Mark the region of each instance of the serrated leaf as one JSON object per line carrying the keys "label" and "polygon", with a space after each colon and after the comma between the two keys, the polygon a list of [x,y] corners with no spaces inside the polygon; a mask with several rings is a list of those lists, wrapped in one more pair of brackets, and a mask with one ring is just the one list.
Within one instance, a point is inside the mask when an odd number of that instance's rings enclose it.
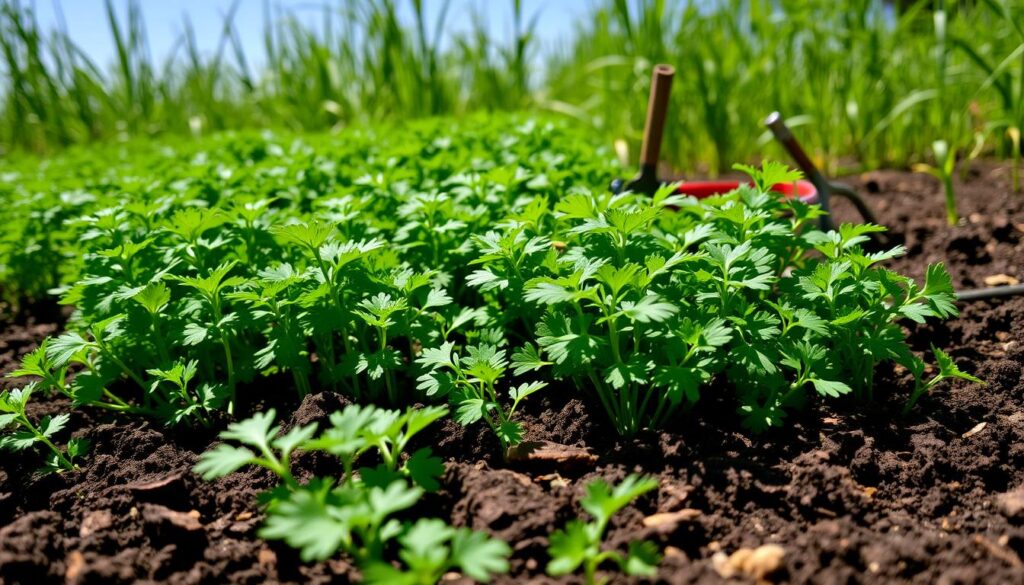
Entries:
{"label": "serrated leaf", "polygon": [[49,365],[47,355],[48,346],[52,338],[46,337],[37,348],[27,353],[22,357],[20,367],[14,371],[7,374],[6,377],[10,378],[26,376],[33,376],[44,377],[49,374]]}
{"label": "serrated leaf", "polygon": [[906,305],[899,306],[898,312],[902,315],[918,323],[925,323],[927,318],[934,314],[931,308],[923,304],[917,303],[913,303]]}
{"label": "serrated leaf", "polygon": [[0,415],[0,430],[2,430],[16,421],[18,414],[10,413]]}
{"label": "serrated leaf", "polygon": [[193,323],[189,323],[185,325],[183,333],[183,343],[187,346],[195,346],[200,344],[208,337],[209,329],[198,324]]}
{"label": "serrated leaf", "polygon": [[509,283],[508,279],[499,276],[486,269],[478,269],[469,274],[465,282],[470,286],[477,287],[484,291],[499,289],[504,289],[508,287]]}
{"label": "serrated leaf", "polygon": [[629,543],[627,556],[621,564],[623,572],[631,576],[639,576],[654,577],[657,573],[657,567],[660,562],[661,558],[656,545],[652,542],[648,541],[634,541]]}
{"label": "serrated leaf", "polygon": [[152,314],[158,313],[169,303],[171,296],[170,291],[164,282],[160,281],[155,281],[150,283],[133,295],[132,299],[141,305],[148,312]]}
{"label": "serrated leaf", "polygon": [[977,377],[962,371],[955,363],[950,356],[937,347],[933,345],[932,350],[935,356],[940,371],[940,375],[947,378],[957,378],[984,385],[984,381]]}
{"label": "serrated leaf", "polygon": [[445,470],[444,464],[441,458],[433,455],[431,448],[421,448],[412,454],[406,462],[405,467],[411,479],[419,486],[428,492],[437,491],[440,487],[438,480],[443,474]]}
{"label": "serrated leaf", "polygon": [[424,518],[416,521],[399,540],[402,546],[401,555],[404,561],[416,570],[422,571],[428,567],[436,571],[443,569],[448,559],[449,551],[447,543],[455,533],[454,529],[441,520],[433,518]]}
{"label": "serrated leaf", "polygon": [[351,539],[351,534],[347,524],[334,516],[338,512],[328,505],[332,485],[330,480],[316,480],[309,485],[297,489],[271,507],[264,526],[259,532],[260,538],[284,540],[288,545],[300,550],[300,555],[303,561],[323,560],[332,556],[343,544]]}
{"label": "serrated leaf", "polygon": [[527,286],[524,296],[526,301],[547,304],[556,304],[570,301],[574,299],[574,295],[571,291],[560,285],[553,282],[538,282]]}
{"label": "serrated leaf", "polygon": [[219,436],[224,440],[234,440],[246,445],[256,447],[262,451],[267,450],[280,428],[273,425],[277,413],[274,409],[270,409],[265,412],[255,414],[251,417],[242,421],[230,424]]}
{"label": "serrated leaf", "polygon": [[43,418],[38,425],[38,429],[41,434],[48,439],[51,439],[66,426],[70,419],[70,415],[66,413],[62,413],[53,417],[48,416]]}
{"label": "serrated leaf", "polygon": [[88,348],[91,344],[79,334],[75,332],[67,332],[52,341],[47,348],[47,356],[56,366],[60,367],[67,364],[78,354]]}
{"label": "serrated leaf", "polygon": [[454,533],[451,540],[451,564],[460,568],[462,573],[478,582],[489,582],[492,575],[506,573],[509,568],[508,559],[512,551],[508,544],[495,538],[491,538],[487,534],[465,528],[459,528]]}
{"label": "serrated leaf", "polygon": [[509,390],[509,396],[516,402],[520,401],[547,386],[546,382],[531,382],[522,384]]}
{"label": "serrated leaf", "polygon": [[602,480],[596,480],[587,485],[587,493],[580,503],[583,508],[593,516],[603,523],[618,511],[640,496],[650,491],[658,488],[658,480],[633,474],[628,476],[613,488]]}
{"label": "serrated leaf", "polygon": [[392,483],[398,481],[402,481],[403,477],[398,471],[390,469],[385,464],[380,464],[373,468],[364,467],[359,469],[359,476],[364,486],[369,487],[385,488]]}
{"label": "serrated leaf", "polygon": [[547,573],[551,576],[556,577],[571,574],[589,557],[596,556],[598,546],[591,544],[585,524],[578,520],[571,520],[563,530],[557,530],[550,535],[548,552],[551,558],[547,566]]}
{"label": "serrated leaf", "polygon": [[620,305],[623,314],[627,317],[641,323],[662,322],[667,320],[678,312],[678,307],[671,303],[663,300],[656,295],[651,294],[641,297],[637,302],[624,301]]}
{"label": "serrated leaf", "polygon": [[369,501],[370,507],[376,517],[382,519],[396,512],[412,507],[424,493],[421,488],[407,485],[405,481],[397,481],[382,489],[373,487],[369,492]]}
{"label": "serrated leaf", "polygon": [[454,302],[451,296],[443,289],[436,288],[429,291],[426,301],[422,308],[424,309],[431,308],[435,308],[447,306]]}
{"label": "serrated leaf", "polygon": [[256,455],[249,449],[225,444],[221,444],[216,447],[203,453],[193,469],[195,473],[199,474],[203,479],[208,481],[231,474],[242,467],[251,463],[256,459]]}
{"label": "serrated leaf", "polygon": [[513,367],[513,372],[517,377],[528,372],[538,370],[552,363],[544,360],[541,356],[537,347],[527,342],[525,345],[511,355],[511,363]]}
{"label": "serrated leaf", "polygon": [[458,401],[455,417],[456,422],[464,426],[469,426],[483,419],[485,410],[493,406],[493,403],[487,402],[479,398],[469,398]]}
{"label": "serrated leaf", "polygon": [[68,442],[66,450],[68,458],[73,460],[78,457],[84,456],[88,451],[91,445],[90,440],[83,438],[74,438]]}
{"label": "serrated leaf", "polygon": [[408,440],[430,424],[448,415],[448,407],[444,406],[433,405],[421,408],[412,408],[405,414],[405,425],[406,429],[404,435],[405,439]]}
{"label": "serrated leaf", "polygon": [[27,430],[18,430],[10,434],[0,437],[0,450],[4,450],[19,451],[28,449],[33,447],[38,440],[36,436],[31,432]]}
{"label": "serrated leaf", "polygon": [[272,446],[280,452],[282,457],[286,458],[294,451],[299,448],[312,438],[316,432],[318,425],[315,423],[307,425],[296,426],[283,435],[276,438],[272,441]]}
{"label": "serrated leaf", "polygon": [[836,398],[842,395],[852,392],[852,390],[848,385],[843,382],[817,379],[812,379],[811,382],[815,389],[820,395],[830,397]]}
{"label": "serrated leaf", "polygon": [[515,421],[507,420],[497,425],[496,433],[504,445],[517,445],[523,440],[523,432],[522,425]]}

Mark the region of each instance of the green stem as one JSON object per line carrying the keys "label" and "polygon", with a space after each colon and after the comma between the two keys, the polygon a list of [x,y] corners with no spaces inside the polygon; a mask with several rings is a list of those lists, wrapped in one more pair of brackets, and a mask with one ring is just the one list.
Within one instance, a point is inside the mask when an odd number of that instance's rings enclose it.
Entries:
{"label": "green stem", "polygon": [[155,338],[155,343],[159,356],[163,363],[162,365],[166,365],[171,363],[169,353],[163,339],[160,326],[159,317],[157,313],[152,313],[152,322]]}
{"label": "green stem", "polygon": [[223,315],[219,297],[215,295],[210,298],[218,334],[223,348],[226,362],[225,366],[227,371],[228,379],[229,396],[227,409],[228,415],[233,415],[235,410],[236,396],[236,383],[232,352],[231,353],[230,343],[225,332],[220,329],[220,324],[223,319]]}
{"label": "green stem", "polygon": [[959,220],[956,203],[954,189],[951,175],[943,174],[942,179],[944,187],[947,218],[948,225],[956,225]]}
{"label": "green stem", "polygon": [[137,383],[145,394],[149,391],[146,385],[142,378],[135,373],[121,360],[111,351],[107,348],[105,344],[100,344],[99,347],[104,356],[108,358],[123,371],[126,375]]}
{"label": "green stem", "polygon": [[27,416],[21,415],[20,418],[22,424],[27,427],[38,440],[42,442],[54,453],[62,467],[69,470],[74,469],[72,462],[66,458],[58,447],[52,442],[31,423]]}

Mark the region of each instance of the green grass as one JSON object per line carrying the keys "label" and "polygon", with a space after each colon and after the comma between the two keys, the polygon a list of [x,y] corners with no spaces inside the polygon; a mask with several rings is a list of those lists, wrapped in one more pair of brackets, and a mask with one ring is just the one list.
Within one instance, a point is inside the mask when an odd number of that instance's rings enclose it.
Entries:
{"label": "green grass", "polygon": [[908,166],[926,159],[931,143],[944,139],[954,151],[973,151],[1019,160],[1024,107],[1024,5],[1014,0],[904,2],[898,10],[879,0],[724,0],[686,5],[662,0],[604,0],[556,47],[541,47],[535,36],[538,17],[513,0],[503,8],[512,33],[509,39],[492,38],[480,14],[472,15],[470,31],[447,33],[455,5],[443,0],[436,20],[428,19],[423,0],[327,1],[317,31],[304,27],[293,14],[266,1],[265,70],[254,70],[254,56],[245,54],[234,15],[255,6],[237,2],[226,14],[214,52],[202,55],[189,22],[172,54],[162,63],[152,56],[138,3],[128,0],[124,13],[107,3],[108,29],[117,53],[114,64],[96,63],[70,40],[65,26],[42,32],[29,6],[17,0],[0,0],[0,47],[6,80],[0,110],[0,142],[5,150],[52,151],[72,144],[169,134],[205,134],[222,129],[263,128],[322,130],[398,119],[505,110],[546,110],[581,119],[608,143],[623,138],[635,159],[642,129],[651,67],[659,61],[678,67],[663,157],[682,171],[718,172],[737,160],[781,155],[759,124],[768,111],[781,110],[805,144],[831,172],[848,163],[861,167]]}

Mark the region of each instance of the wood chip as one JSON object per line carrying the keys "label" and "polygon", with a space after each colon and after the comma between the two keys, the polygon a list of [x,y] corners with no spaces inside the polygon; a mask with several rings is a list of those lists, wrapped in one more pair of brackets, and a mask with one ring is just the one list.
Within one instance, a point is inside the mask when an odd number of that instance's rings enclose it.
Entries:
{"label": "wood chip", "polygon": [[663,554],[665,558],[674,558],[683,560],[687,560],[687,556],[684,551],[676,547],[669,545],[664,549]]}
{"label": "wood chip", "polygon": [[699,510],[690,508],[687,508],[674,512],[653,514],[644,518],[642,523],[646,527],[654,527],[666,525],[675,525],[682,522],[691,522],[699,519],[703,513]]}
{"label": "wood chip", "polygon": [[92,511],[84,517],[79,532],[80,538],[85,538],[93,534],[104,530],[113,525],[113,516],[110,510],[105,510]]}
{"label": "wood chip", "polygon": [[1009,518],[1015,518],[1024,517],[1024,484],[1011,491],[1000,494],[996,497],[996,502],[999,509],[1003,514]]}
{"label": "wood chip", "polygon": [[571,483],[556,472],[555,473],[540,475],[534,478],[534,483],[547,483],[552,487],[566,487]]}
{"label": "wood chip", "polygon": [[721,551],[712,556],[712,566],[722,578],[727,579],[737,576],[745,576],[753,579],[760,583],[766,581],[768,577],[778,571],[784,566],[785,550],[782,546],[775,544],[766,544],[754,549],[742,548],[727,556]]}
{"label": "wood chip", "polygon": [[191,532],[202,529],[202,525],[199,520],[200,516],[199,512],[195,510],[187,512],[176,511],[161,505],[153,504],[144,504],[141,509],[141,514],[145,523],[170,526]]}
{"label": "wood chip", "polygon": [[243,511],[236,516],[235,520],[240,522],[245,521],[251,519],[253,515],[252,512],[247,511]]}
{"label": "wood chip", "polygon": [[991,275],[984,278],[984,282],[986,286],[994,287],[999,286],[1013,286],[1019,284],[1019,280],[1012,276],[1000,273],[1000,274]]}
{"label": "wood chip", "polygon": [[962,434],[962,438],[968,438],[977,434],[981,432],[987,426],[987,422],[981,422],[973,427],[969,430]]}
{"label": "wood chip", "polygon": [[979,534],[974,536],[974,541],[985,548],[993,556],[1005,562],[1012,567],[1018,568],[1024,565],[1016,552],[1011,549],[1004,547],[990,541],[983,536]]}
{"label": "wood chip", "polygon": [[521,443],[510,448],[507,454],[510,461],[525,463],[536,463],[551,464],[557,466],[578,467],[592,467],[599,458],[586,449],[577,447],[572,447],[548,441],[531,441]]}
{"label": "wood chip", "polygon": [[168,486],[182,479],[184,474],[177,473],[156,480],[145,482],[138,482],[127,485],[127,489],[134,491],[147,491],[158,490]]}
{"label": "wood chip", "polygon": [[277,557],[275,551],[265,547],[259,550],[258,555],[258,564],[262,567],[270,567],[277,564]]}
{"label": "wood chip", "polygon": [[872,499],[875,494],[876,492],[877,494],[877,488],[875,487],[867,487],[863,488],[863,493],[868,499]]}
{"label": "wood chip", "polygon": [[77,581],[82,572],[85,567],[85,562],[84,555],[79,551],[72,551],[67,557],[66,561],[65,578],[65,583],[72,583]]}

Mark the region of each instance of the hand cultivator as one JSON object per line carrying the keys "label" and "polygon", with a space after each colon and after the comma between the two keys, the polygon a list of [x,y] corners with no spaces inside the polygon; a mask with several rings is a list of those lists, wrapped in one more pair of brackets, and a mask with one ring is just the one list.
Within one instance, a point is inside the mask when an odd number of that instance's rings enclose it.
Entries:
{"label": "hand cultivator", "polygon": [[[850,201],[865,222],[883,226],[868,203],[850,186],[839,182],[829,181],[814,163],[790,130],[779,111],[774,111],[763,121],[808,180],[773,185],[772,190],[786,198],[798,198],[805,203],[817,204],[827,213],[819,218],[819,226],[824,231],[836,229],[831,217],[831,197],[835,195]],[[611,185],[612,192],[629,191],[651,195],[669,182],[657,178],[657,168],[674,72],[674,68],[666,63],[654,67],[649,103],[642,144],[639,175],[627,182],[617,178]],[[729,192],[740,186],[740,181],[684,181],[676,188],[678,193],[701,199]],[[1024,284],[956,291],[957,300],[964,302],[1024,294]],[[888,245],[888,239],[883,232],[874,235],[881,245]]]}

